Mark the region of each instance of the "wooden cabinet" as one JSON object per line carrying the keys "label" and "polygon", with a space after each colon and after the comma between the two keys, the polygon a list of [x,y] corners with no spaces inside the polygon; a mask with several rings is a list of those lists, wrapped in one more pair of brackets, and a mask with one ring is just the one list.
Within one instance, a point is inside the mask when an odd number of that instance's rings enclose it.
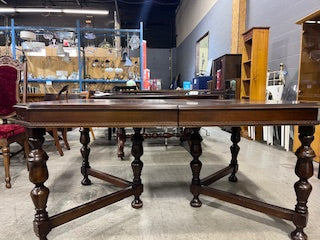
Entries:
{"label": "wooden cabinet", "polygon": [[300,63],[298,81],[298,85],[299,91],[298,96],[298,100],[305,101],[320,101],[320,26],[318,22],[320,19],[320,10],[316,16],[311,16],[301,20],[296,23],[302,24],[301,46],[300,51]]}
{"label": "wooden cabinet", "polygon": [[240,97],[241,99],[256,100],[265,100],[266,90],[266,79],[268,59],[268,49],[269,27],[254,27],[249,30],[243,34],[242,62],[241,79],[241,86]]}
{"label": "wooden cabinet", "polygon": [[[301,37],[300,58],[300,62],[298,80],[298,91],[297,100],[302,101],[320,101],[320,23],[319,25],[320,17],[320,9],[295,23],[302,25]],[[315,160],[319,162],[320,158],[320,126],[317,126],[314,136],[315,138],[311,145],[315,152],[316,156]],[[295,127],[294,135],[293,148],[294,152],[301,144],[298,138],[298,127]]]}
{"label": "wooden cabinet", "polygon": [[240,94],[240,88],[241,66],[241,54],[226,54],[214,60],[213,63],[212,73],[213,79],[212,90],[219,91],[223,91],[225,98],[239,98]]}

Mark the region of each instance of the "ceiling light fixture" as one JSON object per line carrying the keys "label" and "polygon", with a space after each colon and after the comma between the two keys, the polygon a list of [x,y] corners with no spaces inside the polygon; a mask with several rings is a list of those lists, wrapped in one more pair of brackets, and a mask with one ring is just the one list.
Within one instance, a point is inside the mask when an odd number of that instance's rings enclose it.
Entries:
{"label": "ceiling light fixture", "polygon": [[78,14],[85,14],[102,15],[108,15],[109,13],[109,11],[107,10],[97,10],[81,9],[63,9],[61,10],[65,13]]}
{"label": "ceiling light fixture", "polygon": [[52,12],[58,13],[62,13],[62,9],[45,8],[15,8],[16,12],[26,13],[37,12],[45,12],[54,13]]}
{"label": "ceiling light fixture", "polygon": [[102,15],[108,15],[110,11],[106,10],[101,10],[81,9],[64,9],[44,8],[0,8],[0,13],[11,13],[15,12],[20,13],[36,13],[40,12],[55,13],[77,14],[83,14]]}
{"label": "ceiling light fixture", "polygon": [[13,8],[0,8],[0,13],[3,12],[1,13],[6,13],[15,12],[15,9]]}

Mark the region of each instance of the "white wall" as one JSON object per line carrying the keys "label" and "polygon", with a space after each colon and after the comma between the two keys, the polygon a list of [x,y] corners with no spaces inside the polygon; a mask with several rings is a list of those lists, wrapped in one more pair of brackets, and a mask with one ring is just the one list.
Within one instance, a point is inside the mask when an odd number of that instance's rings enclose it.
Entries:
{"label": "white wall", "polygon": [[[190,81],[195,76],[196,54],[196,42],[205,34],[209,31],[209,54],[208,59],[214,59],[230,52],[231,40],[232,18],[232,7],[233,0],[211,0],[211,3],[216,2],[211,7],[210,6],[203,4],[209,2],[205,0],[192,0],[193,4],[195,4],[201,9],[205,8],[210,9],[202,19],[198,18],[200,21],[196,26],[192,28],[186,23],[180,20],[183,18],[187,21],[190,17],[189,8],[184,8],[182,4],[178,11],[180,15],[180,19],[177,23],[180,21],[176,26],[177,29],[185,29],[189,27],[188,34],[179,45],[177,48],[176,73],[181,75],[181,81]],[[200,11],[203,15],[204,10],[194,10],[194,14],[196,14]],[[192,1],[186,0],[182,1],[187,3]],[[196,22],[189,20],[193,24]]]}
{"label": "white wall", "polygon": [[177,46],[179,46],[185,39],[195,28],[215,4],[218,0],[182,0],[180,5],[178,9],[177,8],[176,21]]}

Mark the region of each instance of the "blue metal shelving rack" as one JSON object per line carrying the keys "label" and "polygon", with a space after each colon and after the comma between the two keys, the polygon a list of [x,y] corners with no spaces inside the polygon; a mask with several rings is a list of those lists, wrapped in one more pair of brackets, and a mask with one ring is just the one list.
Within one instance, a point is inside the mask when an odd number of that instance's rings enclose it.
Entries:
{"label": "blue metal shelving rack", "polygon": [[79,90],[82,91],[84,83],[125,83],[127,80],[121,80],[113,79],[115,80],[93,79],[83,79],[83,70],[84,68],[81,53],[81,33],[91,31],[91,32],[108,33],[120,34],[127,33],[138,33],[140,38],[140,80],[135,81],[140,83],[142,89],[143,85],[143,25],[141,21],[138,29],[123,29],[101,28],[81,28],[79,19],[76,22],[76,27],[56,27],[34,26],[15,26],[14,20],[12,17],[11,22],[11,26],[0,26],[0,31],[11,31],[11,47],[12,57],[16,60],[16,31],[26,30],[33,31],[71,31],[77,33],[78,43],[77,47],[78,53],[79,79],[75,80],[61,80],[57,79],[53,80],[49,79],[29,79],[28,82],[40,82],[44,83],[48,81],[55,82],[72,82],[79,83]]}

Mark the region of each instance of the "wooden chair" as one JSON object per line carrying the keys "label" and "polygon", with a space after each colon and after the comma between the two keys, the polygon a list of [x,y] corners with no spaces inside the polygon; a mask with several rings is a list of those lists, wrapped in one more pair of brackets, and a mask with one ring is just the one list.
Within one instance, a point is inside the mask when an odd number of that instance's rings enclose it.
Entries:
{"label": "wooden chair", "polygon": [[[67,139],[67,133],[68,129],[66,128],[47,128],[46,130],[54,139],[55,145],[61,157],[62,156],[64,155],[60,142],[60,138],[61,139],[63,140],[67,150],[70,150],[70,146]],[[65,100],[68,100],[68,96],[69,86],[67,85],[65,85],[59,92],[58,94],[47,94],[46,93],[44,101],[60,100],[63,93],[65,93]],[[60,132],[61,134],[59,135],[58,133]]]}
{"label": "wooden chair", "polygon": [[0,124],[0,148],[2,149],[2,153],[4,161],[5,177],[6,187],[11,189],[11,180],[9,168],[10,164],[10,158],[13,154],[10,151],[10,144],[16,142],[23,146],[25,151],[25,156],[27,156],[29,151],[29,146],[28,144],[26,131],[24,127],[17,124],[9,123],[11,118],[12,120],[15,115],[15,111],[13,107],[19,100],[19,89],[21,71],[23,70],[23,64],[15,60],[8,56],[2,56],[0,59],[0,117],[2,120],[2,124]]}
{"label": "wooden chair", "polygon": [[[55,145],[61,157],[62,156],[64,155],[60,142],[60,138],[61,139],[63,140],[67,150],[70,150],[70,148],[67,137],[68,128],[48,128],[47,131],[54,139]],[[81,95],[77,95],[73,94],[69,95],[69,85],[65,85],[59,92],[58,94],[46,94],[45,97],[44,101],[58,100],[62,100],[62,96],[64,93],[64,99],[67,100],[70,98],[81,98]],[[91,133],[94,140],[95,140],[95,136],[93,131],[91,127],[90,129]],[[85,98],[89,98],[89,95],[85,95]]]}

